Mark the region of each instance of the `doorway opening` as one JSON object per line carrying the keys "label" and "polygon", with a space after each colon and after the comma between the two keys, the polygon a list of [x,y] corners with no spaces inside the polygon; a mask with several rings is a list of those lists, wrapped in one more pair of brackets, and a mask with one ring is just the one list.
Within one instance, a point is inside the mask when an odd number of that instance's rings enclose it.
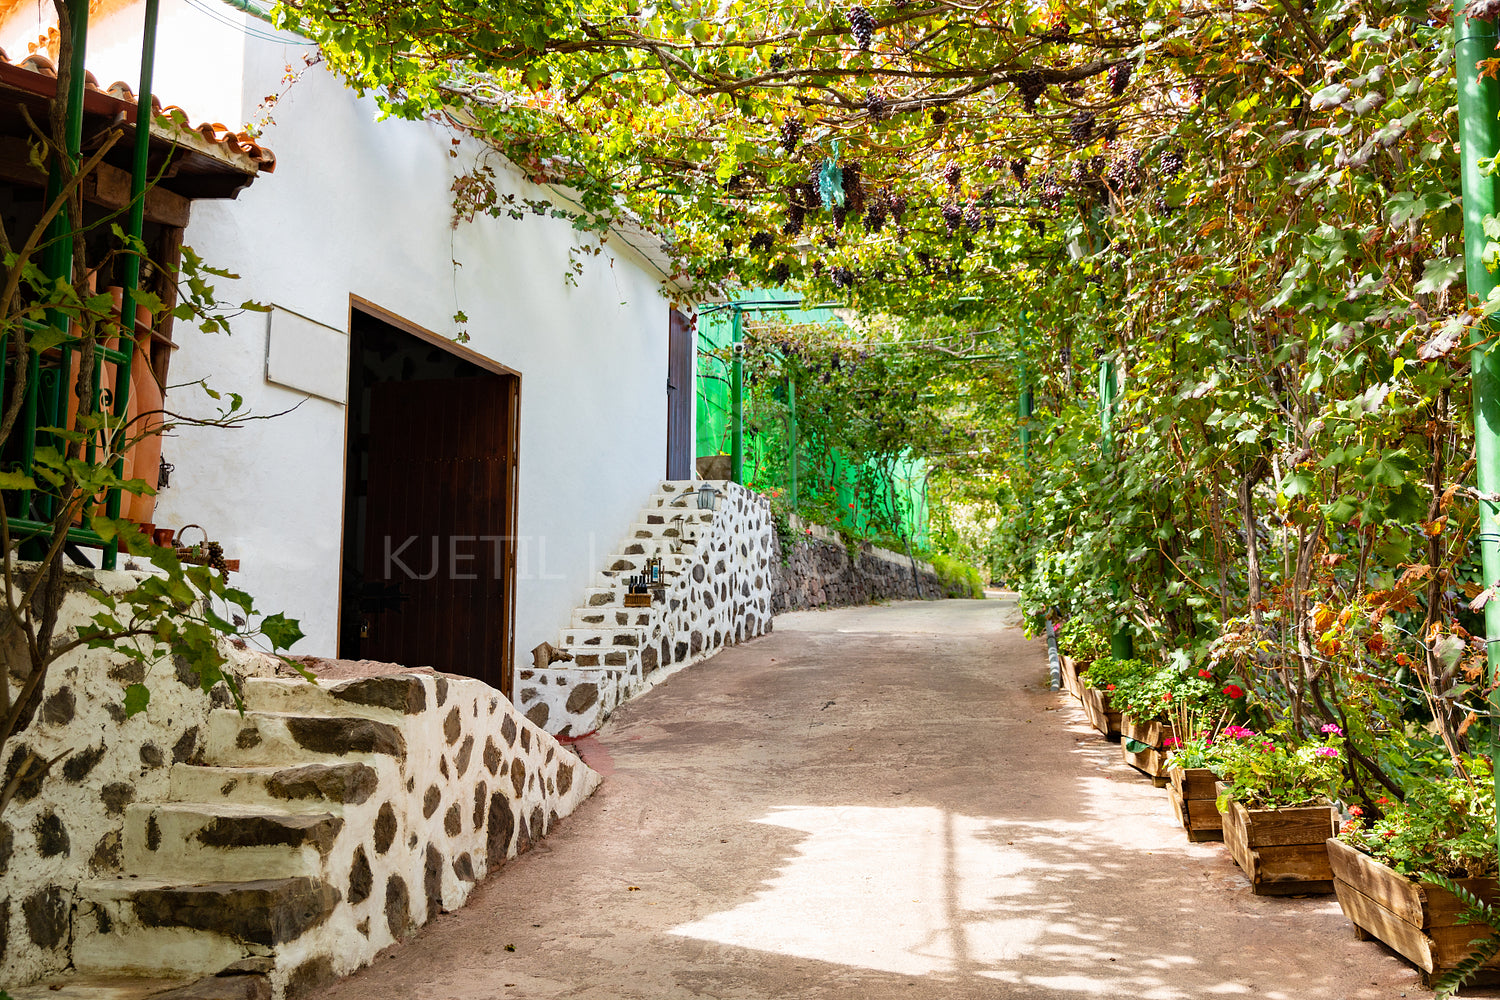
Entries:
{"label": "doorway opening", "polygon": [[520,377],[511,370],[359,299],[351,307],[339,657],[422,666],[479,679],[511,696],[515,593],[515,534]]}

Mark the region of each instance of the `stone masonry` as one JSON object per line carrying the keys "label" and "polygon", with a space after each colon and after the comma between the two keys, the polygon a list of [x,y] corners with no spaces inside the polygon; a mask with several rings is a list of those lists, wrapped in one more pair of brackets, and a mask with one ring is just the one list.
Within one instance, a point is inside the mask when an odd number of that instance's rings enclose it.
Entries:
{"label": "stone masonry", "polygon": [[[515,686],[516,705],[532,723],[562,737],[577,737],[596,730],[618,705],[680,668],[771,630],[773,576],[777,559],[769,501],[742,486],[724,481],[708,484],[721,492],[715,510],[699,510],[696,495],[702,481],[662,481],[617,553],[609,557],[595,587],[587,590],[584,604],[573,610],[571,625],[561,631],[559,646],[575,659],[544,669],[518,668]],[[665,598],[641,609],[624,607],[628,579],[656,555],[664,561]]]}
{"label": "stone masonry", "polygon": [[[915,561],[916,581],[913,577],[913,561],[904,555],[867,544],[861,545],[857,562],[852,562],[847,547],[838,535],[824,528],[793,518],[791,523],[795,541],[783,562],[776,558],[772,574],[774,584],[773,613],[817,608],[865,604],[875,600],[906,599],[936,599],[945,596],[944,586],[928,562]],[[778,555],[783,551],[778,539]]]}
{"label": "stone masonry", "polygon": [[[245,971],[262,981],[263,995],[283,998],[352,971],[444,910],[460,907],[479,879],[534,843],[594,790],[599,776],[479,680],[380,667],[370,676],[318,684],[273,674],[277,660],[235,651],[246,711],[230,708],[226,690],[205,697],[193,676],[168,664],[146,669],[107,651],[82,651],[53,667],[32,723],[2,749],[11,772],[29,749],[49,758],[68,751],[42,782],[23,785],[0,824],[0,986],[17,987],[63,970],[179,978]],[[153,690],[149,709],[127,720],[120,709],[124,685],[141,680]],[[92,613],[92,599],[81,591],[68,597],[63,625],[72,627]],[[126,574],[93,574],[95,585],[128,586]]]}

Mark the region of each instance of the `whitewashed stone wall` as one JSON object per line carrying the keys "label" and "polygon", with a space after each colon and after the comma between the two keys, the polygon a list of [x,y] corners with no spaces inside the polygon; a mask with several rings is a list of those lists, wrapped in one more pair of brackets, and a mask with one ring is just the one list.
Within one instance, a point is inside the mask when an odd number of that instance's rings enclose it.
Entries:
{"label": "whitewashed stone wall", "polygon": [[[599,776],[521,715],[497,692],[475,679],[399,671],[316,685],[294,677],[273,677],[274,659],[236,653],[247,712],[226,707],[227,695],[206,696],[170,666],[151,670],[152,705],[128,721],[119,710],[125,685],[140,677],[124,659],[103,651],[84,653],[54,667],[33,723],[3,748],[6,762],[18,761],[27,748],[49,756],[76,747],[42,783],[25,788],[0,823],[0,915],[5,916],[0,986],[16,987],[64,969],[179,977],[214,975],[229,967],[263,979],[266,996],[291,995],[358,968],[440,912],[463,904],[478,879],[534,843],[597,787]],[[67,599],[66,622],[76,626],[93,602],[80,591]],[[130,577],[115,573],[110,585],[128,586]]]}
{"label": "whitewashed stone wall", "polygon": [[[570,627],[562,630],[559,644],[574,660],[544,669],[519,669],[515,686],[517,705],[529,720],[564,738],[595,731],[617,706],[673,672],[729,646],[763,635],[772,629],[773,570],[778,556],[769,501],[733,482],[710,482],[721,494],[713,511],[698,510],[696,493],[702,481],[663,481],[618,551],[609,558],[596,586],[586,591],[586,603],[574,610]],[[664,560],[665,598],[646,608],[627,608],[623,603],[628,581],[653,556]]]}

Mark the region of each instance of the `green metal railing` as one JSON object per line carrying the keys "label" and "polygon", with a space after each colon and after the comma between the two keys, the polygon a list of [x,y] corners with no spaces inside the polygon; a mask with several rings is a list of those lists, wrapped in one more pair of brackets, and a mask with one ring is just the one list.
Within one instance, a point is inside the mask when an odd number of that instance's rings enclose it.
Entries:
{"label": "green metal railing", "polygon": [[[153,74],[159,0],[147,0],[145,5],[140,86],[138,92],[125,251],[120,282],[123,289],[120,309],[122,350],[95,344],[93,356],[93,397],[76,410],[85,415],[108,414],[107,428],[112,439],[121,433],[128,406],[136,327],[134,320],[141,270],[139,247],[144,226],[145,198],[149,166]],[[32,475],[39,447],[66,451],[68,440],[56,432],[69,424],[69,397],[79,337],[65,339],[45,360],[41,351],[30,350],[21,413],[21,472]],[[81,156],[89,0],[68,0],[72,37],[62,162],[54,161],[48,175],[45,205],[56,205],[66,190],[67,178],[79,170]],[[21,489],[6,518],[12,538],[26,554],[52,533],[60,512],[59,498],[38,490]],[[40,268],[50,281],[74,283],[74,230],[67,209],[55,213],[47,232]],[[68,526],[66,542],[103,550],[102,567],[115,568],[119,543],[85,526]],[[61,309],[49,310],[46,323],[22,322],[28,334],[68,330],[69,318]],[[121,490],[116,486],[105,493],[105,512],[110,519],[121,516]],[[91,435],[84,457],[92,463],[100,459],[98,438]],[[116,476],[123,476],[124,456],[111,442]],[[0,358],[9,357],[9,336],[0,335]],[[114,386],[101,385],[108,365],[114,365]],[[4,365],[0,364],[0,400],[6,392]]]}

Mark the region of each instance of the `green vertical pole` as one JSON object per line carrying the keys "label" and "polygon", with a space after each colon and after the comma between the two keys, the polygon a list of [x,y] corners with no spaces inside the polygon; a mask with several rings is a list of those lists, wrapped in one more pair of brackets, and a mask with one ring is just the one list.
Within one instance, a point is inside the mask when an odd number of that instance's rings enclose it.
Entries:
{"label": "green vertical pole", "polygon": [[[80,158],[86,73],[85,66],[89,0],[68,0],[72,47],[69,65],[70,76],[68,91],[55,97],[66,101],[63,149],[54,151],[55,156],[65,159],[68,173],[76,171]],[[28,363],[27,397],[24,404],[23,449],[24,472],[33,468],[38,426],[60,426],[66,413],[66,394],[75,390],[68,382],[71,349],[65,344],[62,348],[56,383],[44,398],[39,356],[33,351]],[[68,283],[73,280],[73,232],[70,214],[66,206],[53,217],[46,235],[47,244],[41,259],[43,273],[52,280]],[[45,204],[52,205],[61,197],[65,186],[64,163],[55,158],[49,170]],[[54,513],[49,499],[44,496],[34,512],[31,508],[31,491],[22,491],[19,516],[48,520]],[[50,310],[47,321],[58,330],[68,331],[69,317],[62,311]]]}
{"label": "green vertical pole", "polygon": [[[1486,302],[1497,283],[1483,262],[1483,251],[1488,241],[1482,222],[1500,208],[1500,181],[1480,168],[1480,162],[1500,153],[1500,83],[1479,73],[1479,62],[1496,58],[1496,25],[1463,16],[1464,0],[1454,0],[1454,32],[1467,288],[1472,300]],[[1479,535],[1484,579],[1488,585],[1500,579],[1500,515],[1495,498],[1500,492],[1500,356],[1489,346],[1471,352],[1472,396],[1476,428],[1477,479],[1480,517]],[[1492,760],[1500,761],[1500,694],[1495,685],[1500,669],[1500,600],[1484,605],[1490,686],[1490,744]],[[1493,318],[1476,327],[1471,336],[1476,344],[1494,336],[1496,325]],[[1500,766],[1495,767],[1496,805],[1500,808]]]}
{"label": "green vertical pole", "polygon": [[743,315],[738,305],[732,307],[732,340],[731,411],[732,432],[731,439],[731,477],[734,483],[743,484],[743,342]]}
{"label": "green vertical pole", "polygon": [[[1100,361],[1099,382],[1100,414],[1104,453],[1107,460],[1114,460],[1114,438],[1112,426],[1116,400],[1116,375],[1111,359],[1107,356]],[[1117,660],[1133,659],[1133,637],[1125,627],[1122,620],[1111,637],[1111,657]],[[1112,588],[1117,598],[1123,589],[1118,579],[1112,582]]]}
{"label": "green vertical pole", "polygon": [[[149,152],[154,64],[159,0],[147,0],[145,7],[141,56],[141,69],[135,128],[131,183],[131,195],[126,234],[132,243],[139,242],[143,230],[145,192],[149,174]],[[126,414],[131,382],[131,369],[135,355],[134,338],[139,333],[135,324],[135,298],[140,279],[141,259],[135,252],[127,252],[123,259],[121,283],[123,289],[120,320],[122,325],[121,347],[126,359],[117,366],[113,408],[115,415]],[[106,512],[109,518],[118,518],[121,502],[120,490],[114,489],[107,495]],[[118,551],[118,540],[111,540],[104,550],[103,565],[108,570],[114,568]],[[116,475],[123,475],[124,459],[123,452],[115,464]]]}
{"label": "green vertical pole", "polygon": [[1029,381],[1029,372],[1024,362],[1021,368],[1021,388],[1018,401],[1018,414],[1020,421],[1020,438],[1023,466],[1029,466],[1030,421],[1033,411],[1033,400],[1032,391]]}
{"label": "green vertical pole", "polygon": [[790,374],[787,378],[787,392],[789,419],[788,445],[789,455],[789,484],[790,504],[794,513],[798,510],[799,500],[798,490],[799,484],[798,434],[795,379]]}

